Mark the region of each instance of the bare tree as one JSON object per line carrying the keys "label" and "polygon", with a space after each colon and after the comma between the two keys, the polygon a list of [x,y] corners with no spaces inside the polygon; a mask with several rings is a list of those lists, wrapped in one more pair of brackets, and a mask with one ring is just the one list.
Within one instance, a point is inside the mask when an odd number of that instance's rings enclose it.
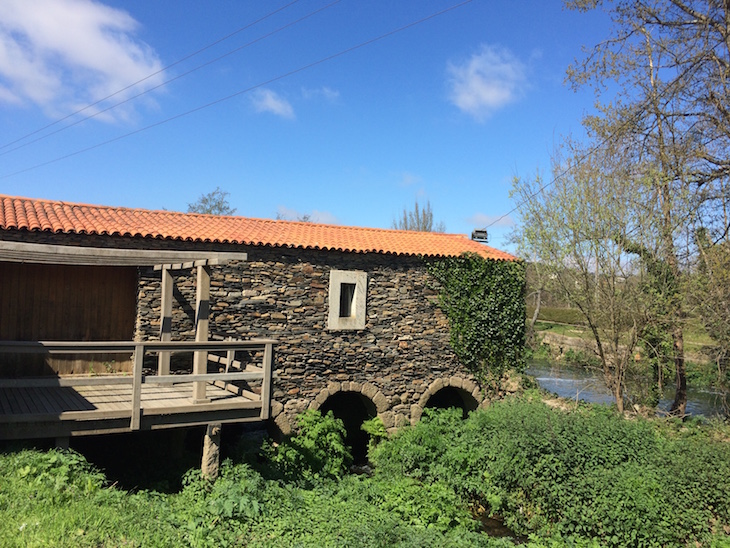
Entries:
{"label": "bare tree", "polygon": [[200,196],[196,202],[188,204],[188,213],[197,213],[217,215],[235,215],[236,209],[231,207],[229,201],[229,192],[221,190],[219,186],[214,191]]}
{"label": "bare tree", "polygon": [[642,268],[639,261],[626,254],[617,239],[632,237],[643,221],[623,206],[636,190],[634,183],[621,177],[620,160],[588,154],[568,141],[568,154],[565,158],[558,156],[553,158],[554,182],[548,186],[539,175],[532,179],[515,179],[512,194],[518,203],[522,222],[511,237],[518,244],[519,254],[540,264],[544,280],[550,280],[551,289],[580,312],[592,335],[594,352],[601,365],[606,386],[610,389],[619,410],[623,411],[626,374],[633,362],[634,354],[646,316],[641,293]]}
{"label": "bare tree", "polygon": [[[730,195],[726,190],[730,171],[730,1],[713,0],[569,0],[567,6],[585,11],[601,6],[607,8],[614,25],[609,37],[591,48],[569,71],[569,79],[576,86],[590,84],[601,94],[607,89],[606,82],[613,79],[619,90],[600,115],[586,121],[601,145],[620,149],[627,162],[634,167],[629,176],[646,184],[630,203],[629,208],[651,212],[644,233],[652,238],[618,240],[625,252],[640,257],[653,281],[647,285],[647,296],[654,296],[649,313],[655,329],[647,331],[646,344],[656,349],[664,346],[666,350],[656,353],[657,358],[672,361],[676,372],[676,396],[671,410],[683,416],[686,406],[686,380],[684,350],[684,325],[687,314],[685,294],[690,269],[697,261],[698,248],[692,232],[700,228],[710,234],[714,241],[726,240],[730,226],[726,213]],[[660,344],[663,330],[672,338],[669,345]]]}
{"label": "bare tree", "polygon": [[417,200],[413,210],[409,211],[404,208],[402,215],[394,220],[392,226],[394,229],[426,232],[445,232],[445,226],[443,222],[434,225],[433,214],[429,200],[427,201],[426,206],[421,208]]}

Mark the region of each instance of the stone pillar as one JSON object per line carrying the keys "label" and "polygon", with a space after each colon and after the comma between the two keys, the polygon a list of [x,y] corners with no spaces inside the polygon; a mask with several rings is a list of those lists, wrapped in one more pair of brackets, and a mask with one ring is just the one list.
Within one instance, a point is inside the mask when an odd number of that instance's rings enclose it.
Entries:
{"label": "stone pillar", "polygon": [[201,466],[202,476],[214,482],[217,478],[219,473],[220,459],[220,449],[221,423],[212,423],[207,425],[205,437],[204,436],[202,461]]}

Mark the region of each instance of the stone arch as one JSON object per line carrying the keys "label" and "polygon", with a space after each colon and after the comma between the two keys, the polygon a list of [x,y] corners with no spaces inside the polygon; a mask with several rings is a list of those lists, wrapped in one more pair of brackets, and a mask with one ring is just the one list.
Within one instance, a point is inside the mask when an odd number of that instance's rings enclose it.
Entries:
{"label": "stone arch", "polygon": [[481,390],[478,384],[472,380],[460,377],[436,378],[421,396],[418,403],[411,406],[411,424],[416,424],[420,419],[426,407],[450,407],[454,405],[463,409],[465,414],[489,403],[484,398]]}
{"label": "stone arch", "polygon": [[361,428],[362,422],[381,415],[388,410],[388,400],[380,390],[370,383],[344,382],[342,383],[331,383],[326,389],[322,390],[310,404],[309,409],[317,409],[324,413],[331,410],[335,416],[343,421],[347,432],[346,443],[352,448],[354,463],[359,464],[367,462],[367,449],[369,437]]}

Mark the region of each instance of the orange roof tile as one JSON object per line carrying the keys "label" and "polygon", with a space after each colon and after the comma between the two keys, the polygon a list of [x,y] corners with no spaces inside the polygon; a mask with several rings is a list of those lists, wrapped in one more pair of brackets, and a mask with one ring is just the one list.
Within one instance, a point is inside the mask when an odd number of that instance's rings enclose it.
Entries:
{"label": "orange roof tile", "polygon": [[363,253],[378,253],[402,255],[457,256],[465,252],[474,252],[486,258],[505,260],[517,260],[514,256],[471,240],[462,235],[353,227],[228,216],[221,216],[89,205],[0,195],[0,230],[11,229],[60,233],[71,233],[126,236],[136,238],[149,238],[295,248],[305,248]]}

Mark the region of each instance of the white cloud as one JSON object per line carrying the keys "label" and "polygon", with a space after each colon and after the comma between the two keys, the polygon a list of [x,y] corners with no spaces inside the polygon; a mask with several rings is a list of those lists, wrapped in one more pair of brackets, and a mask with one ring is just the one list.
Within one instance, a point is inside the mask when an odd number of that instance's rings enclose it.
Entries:
{"label": "white cloud", "polygon": [[255,109],[259,112],[269,112],[281,117],[291,119],[295,118],[293,107],[287,100],[272,90],[266,89],[259,89],[254,92],[252,96],[252,101]]}
{"label": "white cloud", "polygon": [[[67,114],[114,93],[160,70],[162,66],[155,52],[145,43],[134,38],[134,33],[139,25],[127,12],[107,6],[92,0],[1,0],[0,5],[0,101],[13,104],[35,103],[51,116]],[[160,74],[148,79],[138,87],[115,96],[111,101],[116,102],[160,83],[162,79]],[[131,105],[127,104],[103,115],[108,121],[129,117],[133,112]]]}
{"label": "white cloud", "polygon": [[483,45],[480,50],[462,63],[449,63],[447,70],[449,77],[449,98],[454,105],[479,121],[483,121],[495,111],[518,99],[524,94],[527,84],[525,65],[507,49],[496,46]]}
{"label": "white cloud", "polygon": [[483,228],[491,225],[495,222],[494,226],[498,227],[503,226],[501,227],[513,226],[516,222],[508,215],[503,217],[499,216],[489,215],[481,213],[476,213],[467,219],[468,223],[475,228]]}

